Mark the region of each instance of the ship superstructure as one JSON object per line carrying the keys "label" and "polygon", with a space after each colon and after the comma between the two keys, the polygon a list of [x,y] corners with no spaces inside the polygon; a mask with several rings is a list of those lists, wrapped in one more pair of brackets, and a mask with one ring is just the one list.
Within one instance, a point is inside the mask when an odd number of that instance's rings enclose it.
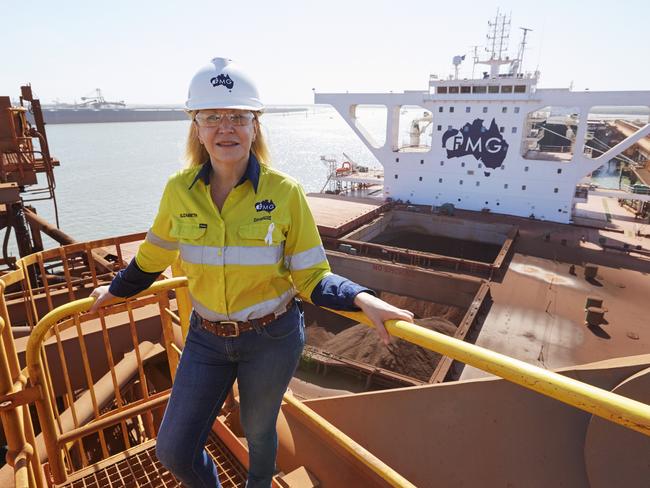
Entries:
{"label": "ship superstructure", "polygon": [[[451,204],[462,209],[500,213],[566,223],[570,222],[576,203],[588,201],[587,187],[581,184],[590,173],[650,134],[650,126],[645,119],[636,132],[612,147],[593,153],[588,143],[589,115],[595,107],[627,107],[650,106],[650,91],[574,91],[570,88],[554,89],[537,88],[540,72],[524,72],[522,67],[528,29],[523,29],[523,37],[517,56],[510,58],[504,54],[511,20],[498,14],[490,26],[488,57],[482,60],[475,54],[474,63],[489,67],[478,77],[459,79],[458,68],[465,56],[454,57],[455,74],[444,79],[431,74],[428,89],[393,93],[320,93],[315,96],[316,103],[331,104],[360,138],[385,169],[384,196],[395,200],[436,206]],[[546,131],[542,123],[556,110],[564,111],[573,124],[561,137],[566,139],[566,145],[548,146],[539,145]],[[386,106],[385,143],[377,143],[361,122],[358,110],[365,106]],[[420,119],[430,117],[430,130],[422,132],[418,141],[413,139],[413,124],[402,117],[405,107],[421,107]],[[404,132],[410,133],[409,144],[403,144],[400,136]]]}

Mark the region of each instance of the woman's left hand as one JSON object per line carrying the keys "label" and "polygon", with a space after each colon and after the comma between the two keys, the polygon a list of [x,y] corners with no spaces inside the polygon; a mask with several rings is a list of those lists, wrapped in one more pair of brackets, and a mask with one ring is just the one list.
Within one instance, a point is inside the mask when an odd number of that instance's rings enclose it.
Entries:
{"label": "woman's left hand", "polygon": [[354,298],[354,304],[362,310],[368,318],[372,321],[379,336],[383,343],[387,346],[390,344],[390,336],[386,330],[384,324],[385,320],[402,320],[413,323],[414,314],[407,310],[398,308],[366,292],[361,292]]}

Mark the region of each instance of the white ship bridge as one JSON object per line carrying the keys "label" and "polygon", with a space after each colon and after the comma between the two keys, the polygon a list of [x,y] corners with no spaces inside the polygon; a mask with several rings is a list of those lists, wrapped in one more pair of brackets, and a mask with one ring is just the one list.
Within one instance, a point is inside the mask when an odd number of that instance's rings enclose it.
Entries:
{"label": "white ship bridge", "polygon": [[[592,172],[650,134],[650,126],[645,119],[639,129],[595,158],[587,144],[592,136],[593,119],[590,115],[595,107],[629,107],[650,106],[650,91],[574,91],[570,88],[542,89],[537,87],[539,73],[525,73],[521,71],[524,37],[518,58],[503,57],[503,38],[486,61],[475,58],[475,63],[490,66],[480,78],[461,79],[456,75],[443,80],[431,74],[428,89],[390,93],[316,93],[315,103],[331,104],[384,167],[384,197],[418,204],[439,205],[450,203],[462,209],[493,212],[569,223],[576,203],[587,201],[588,191],[580,182]],[[542,123],[552,115],[550,108],[563,110],[565,120],[569,120],[562,135],[569,142],[559,147],[545,147],[539,143],[546,132],[554,132]],[[382,129],[374,134],[365,126],[360,115],[365,107],[382,107],[384,118]],[[420,108],[417,118],[404,120],[405,109]],[[410,134],[406,144],[399,137],[404,133]],[[462,58],[456,57],[453,64],[459,65]],[[508,67],[505,73],[500,73],[500,66]],[[627,198],[637,198],[631,192]]]}

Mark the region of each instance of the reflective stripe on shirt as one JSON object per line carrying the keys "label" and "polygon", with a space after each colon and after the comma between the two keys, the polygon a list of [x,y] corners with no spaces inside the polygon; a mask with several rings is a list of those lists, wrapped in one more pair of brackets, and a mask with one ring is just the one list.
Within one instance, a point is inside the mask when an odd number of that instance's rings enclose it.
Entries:
{"label": "reflective stripe on shirt", "polygon": [[322,245],[311,248],[305,251],[289,256],[285,256],[285,266],[292,271],[296,271],[306,269],[316,265],[327,260],[325,251]]}
{"label": "reflective stripe on shirt", "polygon": [[282,257],[284,252],[284,245],[272,246],[228,246],[224,247],[204,246],[184,244],[180,244],[181,258],[188,263],[197,264],[206,264],[218,266],[231,265],[272,265],[278,263]]}
{"label": "reflective stripe on shirt", "polygon": [[240,321],[246,321],[257,318],[263,317],[272,313],[280,313],[284,312],[289,301],[293,299],[296,294],[295,289],[290,289],[278,297],[269,300],[263,301],[239,311],[234,312],[228,315],[223,312],[216,312],[208,308],[202,304],[190,293],[192,303],[194,308],[201,317],[210,321],[223,321],[227,320]]}
{"label": "reflective stripe on shirt", "polygon": [[157,246],[167,250],[177,250],[179,247],[179,243],[175,241],[168,241],[158,236],[150,229],[149,229],[146,235],[145,240],[150,243]]}

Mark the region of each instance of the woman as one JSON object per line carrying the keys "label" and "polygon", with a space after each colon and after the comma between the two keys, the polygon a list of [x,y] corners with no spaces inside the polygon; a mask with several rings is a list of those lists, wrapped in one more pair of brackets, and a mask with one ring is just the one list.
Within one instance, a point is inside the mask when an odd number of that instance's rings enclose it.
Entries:
{"label": "woman", "polygon": [[390,341],[382,322],[390,318],[412,321],[413,315],[378,299],[371,291],[331,272],[304,193],[295,180],[269,167],[269,153],[258,121],[263,107],[254,83],[233,61],[216,57],[210,64],[200,69],[192,79],[186,106],[192,118],[187,144],[188,168],[172,176],[166,186],[157,216],[135,258],[108,286],[97,288],[92,294],[96,299],[92,312],[112,298],[131,296],[148,287],[180,254],[182,268],[187,275],[193,306],[190,328],[158,436],[156,450],[159,460],[188,487],[220,487],[215,466],[203,448],[211,427],[236,378],[239,386],[241,422],[248,442],[250,465],[247,487],[270,487],[275,468],[277,437],[275,426],[282,398],[297,365],[304,343],[304,319],[296,294],[316,304],[342,310],[361,310],[371,319],[385,345]]}

